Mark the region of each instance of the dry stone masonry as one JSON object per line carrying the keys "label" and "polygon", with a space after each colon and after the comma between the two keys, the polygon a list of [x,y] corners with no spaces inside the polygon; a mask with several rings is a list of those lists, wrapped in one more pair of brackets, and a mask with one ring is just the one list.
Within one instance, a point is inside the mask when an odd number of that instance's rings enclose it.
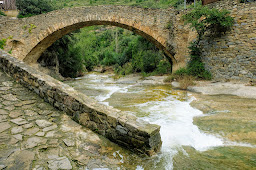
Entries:
{"label": "dry stone masonry", "polygon": [[213,39],[210,37],[202,42],[203,54],[203,60],[205,64],[207,69],[211,72],[215,80],[241,80],[245,81],[256,80],[256,2],[251,2],[245,4],[235,0],[229,0],[225,1],[221,1],[210,5],[210,7],[214,7],[220,9],[227,9],[231,12],[231,16],[235,18],[235,23],[231,31],[225,35],[220,38]]}
{"label": "dry stone masonry", "polygon": [[[81,93],[78,92],[69,86],[63,83],[58,81],[51,77],[40,72],[2,51],[0,51],[0,68],[13,77],[21,84],[35,92],[46,101],[55,107],[65,112],[69,115],[76,121],[92,130],[125,147],[140,153],[144,153],[148,155],[152,155],[157,152],[158,152],[161,146],[161,139],[159,131],[161,126],[150,124],[141,120],[137,120],[136,116],[129,115],[116,109],[103,105]],[[55,128],[56,127],[46,120],[36,120],[37,127],[43,128],[43,132],[39,136],[45,132]],[[18,117],[18,118],[12,120],[13,123],[20,125],[24,125],[29,123],[24,119],[17,116],[20,113],[12,113],[13,118]],[[14,101],[18,99],[11,94],[6,94],[4,97],[10,101]],[[22,131],[24,129],[13,129],[14,134]],[[40,129],[33,129],[35,134]],[[36,114],[33,112],[26,113],[30,115]],[[55,134],[47,134],[49,137]],[[2,132],[6,129],[0,129]],[[4,127],[8,129],[8,126]]]}
{"label": "dry stone masonry", "polygon": [[[184,26],[184,22],[180,18],[190,10],[176,10],[171,8],[167,9],[146,9],[137,7],[121,6],[95,6],[93,7],[84,7],[63,9],[40,15],[22,19],[10,19],[0,16],[0,39],[10,37],[5,48],[6,51],[12,50],[12,55],[20,60],[29,64],[35,63],[45,49],[64,35],[68,33],[83,27],[95,25],[111,25],[121,27],[132,31],[144,37],[155,44],[156,46],[164,51],[165,55],[169,57],[173,63],[173,71],[186,66],[189,56],[187,47],[196,37],[196,33],[188,27],[189,25]],[[256,48],[256,23],[255,18],[256,6],[256,2],[246,3],[242,3],[238,0],[225,0],[214,3],[208,5],[220,9],[227,9],[231,11],[231,15],[234,17],[236,22],[231,32],[220,38],[212,39],[211,37],[202,43],[203,53],[203,60],[207,68],[212,74],[214,79],[219,80],[256,80],[255,54]]]}

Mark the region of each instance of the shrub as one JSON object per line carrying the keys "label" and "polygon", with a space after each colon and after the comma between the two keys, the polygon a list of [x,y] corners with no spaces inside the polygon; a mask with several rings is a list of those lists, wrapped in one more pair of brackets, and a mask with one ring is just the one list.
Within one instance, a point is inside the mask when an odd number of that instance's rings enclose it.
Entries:
{"label": "shrub", "polygon": [[234,23],[234,19],[230,16],[229,15],[230,11],[224,10],[219,11],[218,9],[212,8],[214,9],[210,9],[207,7],[198,7],[200,8],[196,8],[187,14],[182,17],[185,21],[185,23],[190,23],[192,28],[195,28],[198,34],[198,42],[202,39],[206,32],[208,32],[212,34],[213,35],[220,35],[230,30],[232,27]]}
{"label": "shrub", "polygon": [[182,68],[178,69],[177,71],[175,71],[174,75],[179,76],[184,76],[188,74],[188,72],[186,68]]}
{"label": "shrub", "polygon": [[4,49],[5,44],[6,46],[6,42],[7,40],[6,39],[2,39],[1,41],[0,39],[0,49]]}
{"label": "shrub", "polygon": [[162,81],[166,82],[164,83],[169,83],[175,80],[176,79],[175,75],[170,75]]}
{"label": "shrub", "polygon": [[194,81],[194,77],[193,76],[185,75],[187,76],[183,76],[182,79],[179,80],[180,87],[179,85],[179,87],[184,90],[188,89],[186,88],[195,84]]}
{"label": "shrub", "polygon": [[40,14],[49,12],[55,9],[50,0],[17,0],[16,3],[16,5],[19,11],[19,13],[18,17],[20,18],[29,17],[31,16]]}
{"label": "shrub", "polygon": [[206,70],[205,67],[204,63],[202,62],[201,55],[200,42],[203,38],[206,33],[207,33],[213,36],[210,37],[219,36],[225,33],[230,30],[234,23],[234,19],[230,16],[228,15],[230,12],[226,10],[222,10],[220,11],[214,8],[210,9],[206,7],[199,7],[201,8],[196,8],[187,14],[183,16],[185,23],[190,23],[192,28],[194,28],[197,32],[198,36],[196,41],[192,43],[189,47],[190,51],[190,60],[187,67],[187,74],[195,77],[201,79],[205,79],[210,80],[212,77],[209,71]]}
{"label": "shrub", "polygon": [[6,16],[5,13],[0,10],[0,15],[5,16]]}

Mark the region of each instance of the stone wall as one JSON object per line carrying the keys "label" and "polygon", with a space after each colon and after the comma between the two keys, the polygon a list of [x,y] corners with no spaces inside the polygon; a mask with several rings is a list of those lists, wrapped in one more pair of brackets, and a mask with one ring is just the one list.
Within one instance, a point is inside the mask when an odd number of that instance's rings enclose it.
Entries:
{"label": "stone wall", "polygon": [[42,73],[9,55],[0,49],[0,68],[8,74],[15,78],[21,84],[35,92],[47,102],[48,102],[60,110],[64,111],[76,121],[96,132],[108,138],[112,141],[140,153],[144,153],[148,155],[152,155],[158,151],[161,147],[160,126],[151,124],[138,119],[134,116],[120,111],[111,107],[99,104],[98,102],[75,90],[69,86],[49,76]]}
{"label": "stone wall", "polygon": [[205,64],[207,69],[211,72],[215,80],[234,80],[243,81],[256,80],[256,2],[246,3],[240,3],[236,0],[229,0],[225,1],[220,1],[209,5],[209,7],[214,7],[220,9],[227,9],[231,12],[231,16],[235,18],[235,23],[231,31],[225,35],[220,38],[213,39],[210,37],[202,42],[203,52],[203,60]]}

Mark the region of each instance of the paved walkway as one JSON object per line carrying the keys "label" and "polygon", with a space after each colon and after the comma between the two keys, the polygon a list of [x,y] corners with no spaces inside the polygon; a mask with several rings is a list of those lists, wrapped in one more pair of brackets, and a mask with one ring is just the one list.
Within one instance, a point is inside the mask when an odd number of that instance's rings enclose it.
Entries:
{"label": "paved walkway", "polygon": [[50,169],[84,169],[105,168],[118,169],[118,167],[132,169],[133,169],[137,166],[131,162],[133,158],[135,162],[139,163],[137,156],[123,149],[111,142],[87,129],[82,127],[62,112],[58,111],[50,105],[44,102],[39,96],[13,81],[13,80],[0,70],[0,170],[3,169],[33,169],[37,170]]}

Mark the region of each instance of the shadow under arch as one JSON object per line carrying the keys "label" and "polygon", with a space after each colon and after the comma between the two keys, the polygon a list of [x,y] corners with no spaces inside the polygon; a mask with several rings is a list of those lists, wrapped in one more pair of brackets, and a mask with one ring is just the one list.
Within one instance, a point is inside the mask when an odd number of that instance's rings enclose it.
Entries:
{"label": "shadow under arch", "polygon": [[165,46],[148,34],[138,29],[131,26],[115,22],[105,21],[87,21],[85,22],[81,22],[65,27],[53,32],[42,40],[34,47],[32,49],[25,57],[23,61],[29,64],[32,63],[36,63],[37,61],[45,50],[49,47],[56,41],[65,35],[78,29],[91,26],[102,25],[107,25],[114,26],[126,29],[131,31],[143,37],[154,44],[158,49],[163,51],[164,54],[169,61],[172,65],[178,62],[176,60],[174,57],[175,53],[176,52],[168,51]]}

